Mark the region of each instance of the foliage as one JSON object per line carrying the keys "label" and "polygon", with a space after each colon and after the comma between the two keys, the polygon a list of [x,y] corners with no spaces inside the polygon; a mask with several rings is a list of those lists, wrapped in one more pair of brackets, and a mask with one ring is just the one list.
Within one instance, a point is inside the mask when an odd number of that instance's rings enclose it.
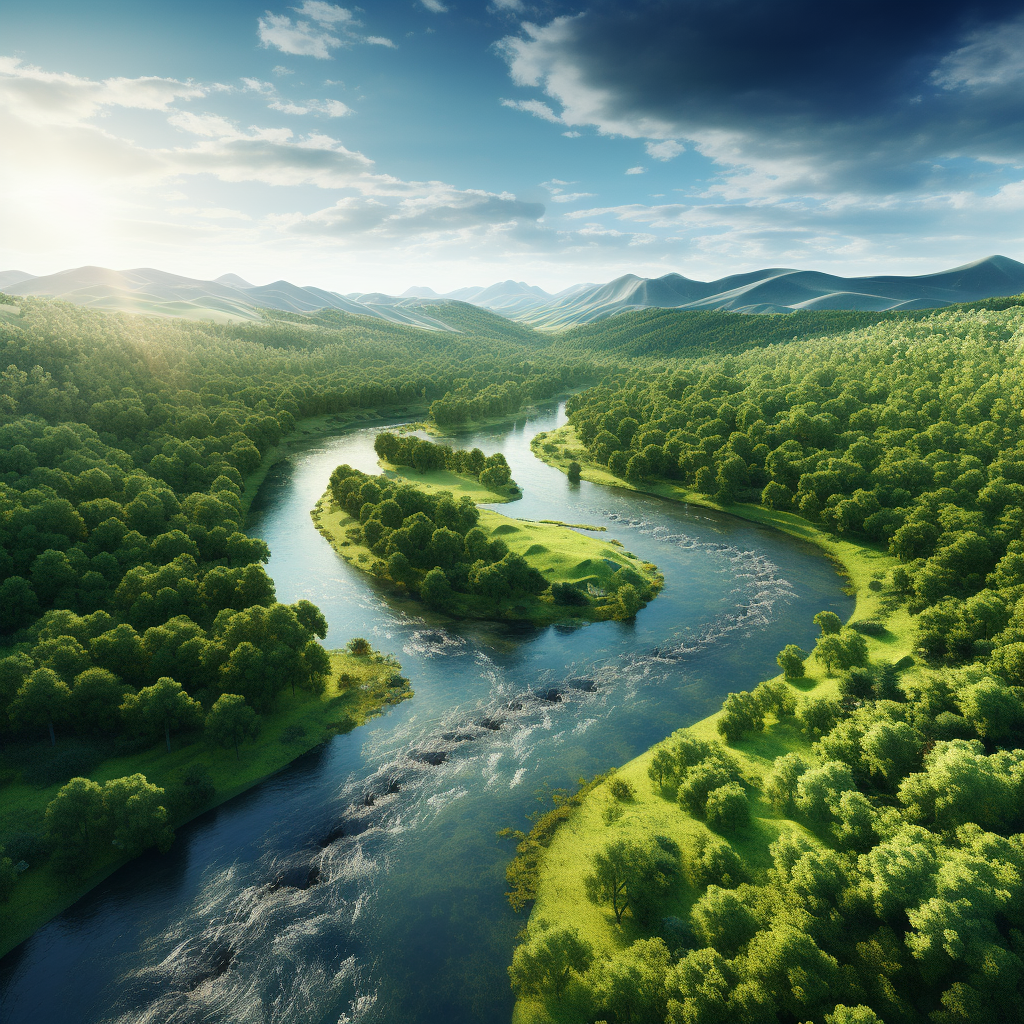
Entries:
{"label": "foliage", "polygon": [[216,701],[206,719],[205,732],[210,742],[220,746],[233,746],[237,759],[239,742],[257,737],[260,728],[258,718],[253,709],[247,706],[243,695],[231,694],[223,694]]}

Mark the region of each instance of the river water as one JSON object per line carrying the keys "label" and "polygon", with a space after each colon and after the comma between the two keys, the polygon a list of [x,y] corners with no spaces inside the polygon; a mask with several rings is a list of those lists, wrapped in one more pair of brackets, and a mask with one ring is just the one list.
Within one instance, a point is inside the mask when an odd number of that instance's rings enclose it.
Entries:
{"label": "river water", "polygon": [[[513,1005],[506,972],[516,934],[526,921],[504,902],[504,873],[513,845],[494,834],[503,826],[526,827],[544,793],[628,760],[670,732],[715,710],[729,690],[747,689],[776,672],[775,655],[786,643],[813,644],[812,615],[828,607],[846,618],[853,606],[834,567],[811,546],[729,516],[586,482],[575,485],[531,454],[530,438],[565,421],[564,407],[551,405],[505,429],[460,437],[458,445],[503,452],[526,496],[500,510],[515,517],[604,525],[627,549],[657,564],[667,578],[663,592],[632,622],[538,629],[491,623],[453,623],[397,601],[335,555],[308,517],[333,468],[343,462],[374,473],[373,427],[314,442],[272,471],[253,504],[249,530],[269,541],[278,600],[314,600],[330,622],[329,647],[360,635],[399,658],[416,696],[366,726],[333,740],[241,796],[181,828],[169,855],[146,855],[121,869],[0,962],[0,1018],[7,1024],[58,1022],[247,1022],[443,1024],[508,1020]],[[555,703],[535,696],[553,689],[563,694]]]}

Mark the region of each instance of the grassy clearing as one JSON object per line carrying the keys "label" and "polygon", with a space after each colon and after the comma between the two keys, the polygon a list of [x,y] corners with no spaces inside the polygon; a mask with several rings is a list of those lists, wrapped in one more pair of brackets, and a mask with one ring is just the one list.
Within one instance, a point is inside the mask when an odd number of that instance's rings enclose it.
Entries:
{"label": "grassy clearing", "polygon": [[[386,708],[412,696],[408,681],[398,676],[399,668],[396,661],[376,655],[357,657],[342,651],[331,651],[331,677],[324,695],[285,691],[278,698],[274,712],[262,717],[260,737],[241,746],[237,760],[233,749],[214,748],[199,739],[187,745],[173,738],[170,754],[162,741],[144,751],[106,759],[87,775],[99,783],[139,772],[149,781],[170,791],[190,764],[198,761],[206,763],[217,792],[212,802],[194,813],[199,814],[245,791],[335,734],[348,732]],[[126,862],[125,858],[111,858],[85,878],[69,880],[60,876],[45,863],[31,866],[18,881],[11,900],[4,908],[0,942],[0,957]],[[16,773],[7,772],[14,777],[0,788],[0,844],[6,833],[42,824],[45,809],[63,783],[40,787],[20,780]]]}
{"label": "grassy clearing", "polygon": [[[675,840],[685,853],[702,834],[712,834],[704,822],[693,817],[675,802],[673,791],[662,791],[646,773],[659,743],[613,773],[632,784],[637,799],[622,804],[613,798],[606,781],[591,789],[553,835],[539,859],[531,924],[544,921],[574,925],[599,954],[614,952],[645,936],[628,915],[619,928],[610,912],[585,900],[583,878],[589,873],[593,852],[620,838],[642,840],[659,834]],[[884,623],[886,634],[866,638],[872,662],[895,662],[912,653],[913,630],[909,614],[886,593],[869,587],[898,563],[878,546],[833,538],[796,516],[747,505],[721,506],[672,483],[645,483],[642,491],[715,508],[779,529],[818,545],[841,566],[858,598],[850,622],[872,620]],[[798,831],[814,843],[820,840],[800,823],[778,815],[761,794],[760,783],[776,758],[794,751],[810,764],[817,764],[810,741],[793,722],[776,722],[769,718],[764,732],[727,745],[737,761],[750,802],[751,825],[729,841],[744,862],[754,882],[770,867],[769,846],[783,831]],[[537,439],[534,449],[540,458],[565,471],[570,460],[580,461],[585,479],[629,487],[602,467],[586,464],[571,425]],[[516,1002],[513,1024],[565,1024],[575,1020],[569,1009],[553,1001],[523,999]],[[790,686],[798,700],[837,694],[837,684],[814,659],[807,659],[805,678]],[[700,893],[681,880],[663,913],[684,918]],[[689,731],[703,739],[720,741],[716,728],[719,712],[689,727]],[[750,679],[750,689],[760,680]]]}
{"label": "grassy clearing", "polygon": [[[521,555],[551,583],[572,582],[591,593],[587,606],[571,607],[556,605],[550,595],[513,597],[497,603],[484,604],[479,596],[459,594],[452,613],[455,617],[530,621],[540,625],[567,619],[600,620],[613,617],[613,602],[603,598],[613,575],[623,567],[637,573],[655,593],[664,583],[655,566],[611,543],[581,533],[563,524],[516,519],[482,507],[478,526],[491,537],[503,540],[510,551]],[[342,558],[367,573],[378,559],[369,548],[348,538],[346,531],[359,523],[336,505],[328,489],[310,513],[317,528]],[[492,492],[470,476],[440,470],[422,474],[410,469],[388,469],[388,476],[398,476],[432,493],[449,491],[457,498],[468,496],[475,502],[488,504],[512,500],[519,494]]]}

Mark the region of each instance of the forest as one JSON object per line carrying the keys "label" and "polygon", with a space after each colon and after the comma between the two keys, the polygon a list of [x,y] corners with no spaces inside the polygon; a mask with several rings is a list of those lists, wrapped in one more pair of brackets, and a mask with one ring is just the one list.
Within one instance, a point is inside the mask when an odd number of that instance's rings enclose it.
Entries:
{"label": "forest", "polygon": [[[510,967],[511,983],[527,1005],[546,1007],[539,1019],[691,1024],[984,1022],[1022,1020],[1024,868],[1024,452],[1021,446],[1023,310],[1009,303],[1006,309],[959,309],[874,325],[828,338],[652,367],[570,398],[570,419],[583,469],[614,476],[642,490],[662,486],[726,508],[760,505],[766,522],[812,524],[827,551],[839,551],[858,589],[858,613],[848,626],[830,611],[815,616],[820,636],[810,654],[791,644],[778,653],[779,677],[727,698],[719,714],[666,740],[589,792],[575,813],[590,816],[571,842],[604,848],[584,859],[571,891],[601,909],[601,926],[562,925],[543,898]],[[510,873],[513,905],[544,891],[544,848],[557,838],[555,809],[524,837]]]}
{"label": "forest", "polygon": [[[677,734],[592,788],[601,829],[658,808],[676,815],[688,842],[646,832],[586,850],[576,900],[600,910],[616,949],[603,953],[585,933],[533,918],[513,961],[510,978],[522,1000],[564,1020],[690,1024],[951,1024],[1022,1019],[1024,875],[1024,441],[1024,309],[1016,299],[910,314],[626,314],[558,336],[540,335],[480,311],[463,312],[462,333],[425,332],[343,314],[275,315],[256,325],[221,325],[96,313],[63,303],[24,298],[0,326],[0,608],[0,786],[54,797],[0,821],[0,898],[14,901],[38,863],[72,878],[94,867],[101,849],[125,855],[173,841],[173,825],[211,800],[210,750],[240,760],[281,707],[339,685],[322,613],[308,601],[280,604],[264,566],[270,552],[244,530],[255,482],[289,436],[314,417],[431,417],[438,428],[515,414],[531,403],[567,393],[574,470],[735,509],[752,508],[870,554],[882,568],[856,581],[872,613],[845,624],[823,612],[814,651],[779,651],[780,677],[729,697],[711,722]],[[476,505],[340,466],[329,489],[379,559],[381,574],[441,610],[460,595],[534,594],[548,585],[523,559],[479,530]],[[380,433],[377,452],[391,466],[456,473],[515,495],[507,463],[402,435]],[[188,752],[172,793],[135,770],[111,778],[101,766],[170,749]],[[384,688],[398,667],[380,662]]]}

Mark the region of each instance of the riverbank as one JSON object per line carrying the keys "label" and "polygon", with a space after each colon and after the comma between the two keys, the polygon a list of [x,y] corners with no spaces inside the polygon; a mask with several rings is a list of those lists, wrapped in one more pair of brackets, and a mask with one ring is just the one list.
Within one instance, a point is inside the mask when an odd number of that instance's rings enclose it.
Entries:
{"label": "riverbank", "polygon": [[[488,508],[479,508],[480,518],[477,524],[491,542],[500,539],[510,552],[521,555],[551,584],[572,583],[586,603],[578,605],[557,605],[550,594],[533,595],[519,594],[500,600],[485,599],[478,595],[454,593],[447,614],[454,618],[525,621],[541,626],[564,620],[602,621],[618,614],[613,578],[622,569],[639,582],[637,588],[653,599],[665,582],[654,565],[643,561],[619,546],[576,531],[597,531],[592,527],[515,519]],[[329,541],[336,552],[352,566],[373,576],[381,561],[363,541],[359,521],[338,506],[328,488],[310,513],[317,530]],[[384,474],[390,479],[400,479],[433,495],[446,490],[457,499],[468,497],[478,506],[513,501],[522,494],[511,484],[499,492],[490,490],[472,476],[440,470],[420,474],[411,469],[388,466]]]}
{"label": "riverbank", "polygon": [[[609,955],[648,935],[629,916],[617,927],[611,914],[586,900],[584,877],[590,872],[592,853],[617,840],[649,841],[656,835],[676,842],[684,857],[707,840],[727,838],[753,882],[762,879],[771,864],[769,846],[783,833],[797,833],[814,846],[823,840],[803,824],[776,811],[762,793],[762,782],[776,758],[792,752],[800,755],[811,767],[819,763],[810,741],[791,718],[780,721],[769,717],[764,731],[726,745],[737,765],[750,810],[750,824],[728,837],[714,834],[704,822],[683,810],[647,773],[654,756],[672,740],[663,740],[589,788],[555,829],[541,827],[522,840],[508,875],[514,887],[522,887],[524,869],[534,872],[526,881],[534,900],[526,933],[536,932],[544,921],[573,926],[592,946],[596,956]],[[538,457],[565,472],[570,461],[579,461],[585,479],[712,508],[785,532],[819,546],[847,577],[857,602],[849,623],[872,621],[884,626],[882,635],[865,637],[871,661],[895,663],[913,652],[913,626],[908,612],[881,583],[898,562],[877,546],[834,538],[797,516],[749,505],[723,506],[670,482],[646,482],[638,488],[623,482],[601,467],[589,464],[571,426],[567,426],[535,438],[531,445]],[[565,1024],[579,1020],[570,1002],[534,998],[518,1000],[513,1015],[514,1024]],[[805,676],[794,684],[775,676],[799,702],[837,694],[837,682],[813,659],[807,659]],[[690,908],[703,890],[683,882],[675,887],[661,914],[686,921]],[[690,726],[687,731],[702,740],[721,742],[716,726],[722,715],[720,711]],[[632,786],[633,799],[616,800],[609,787],[614,778]],[[750,679],[750,689],[760,680]]]}
{"label": "riverbank", "polygon": [[[139,772],[171,795],[186,768],[199,761],[207,767],[216,793],[209,802],[172,822],[175,828],[255,786],[334,735],[347,732],[413,695],[408,681],[400,676],[400,665],[393,658],[374,653],[359,657],[344,651],[330,651],[331,674],[325,694],[318,696],[303,692],[279,694],[274,712],[261,717],[261,735],[241,746],[237,759],[233,750],[210,746],[201,740],[167,751],[163,740],[144,751],[106,759],[84,774],[100,783]],[[113,856],[81,879],[69,880],[58,875],[48,864],[31,865],[17,881],[10,901],[3,908],[3,927],[0,933],[0,956],[5,954],[131,859]],[[63,783],[39,787],[23,781],[8,781],[0,790],[0,845],[8,833],[43,827],[45,809]]]}

